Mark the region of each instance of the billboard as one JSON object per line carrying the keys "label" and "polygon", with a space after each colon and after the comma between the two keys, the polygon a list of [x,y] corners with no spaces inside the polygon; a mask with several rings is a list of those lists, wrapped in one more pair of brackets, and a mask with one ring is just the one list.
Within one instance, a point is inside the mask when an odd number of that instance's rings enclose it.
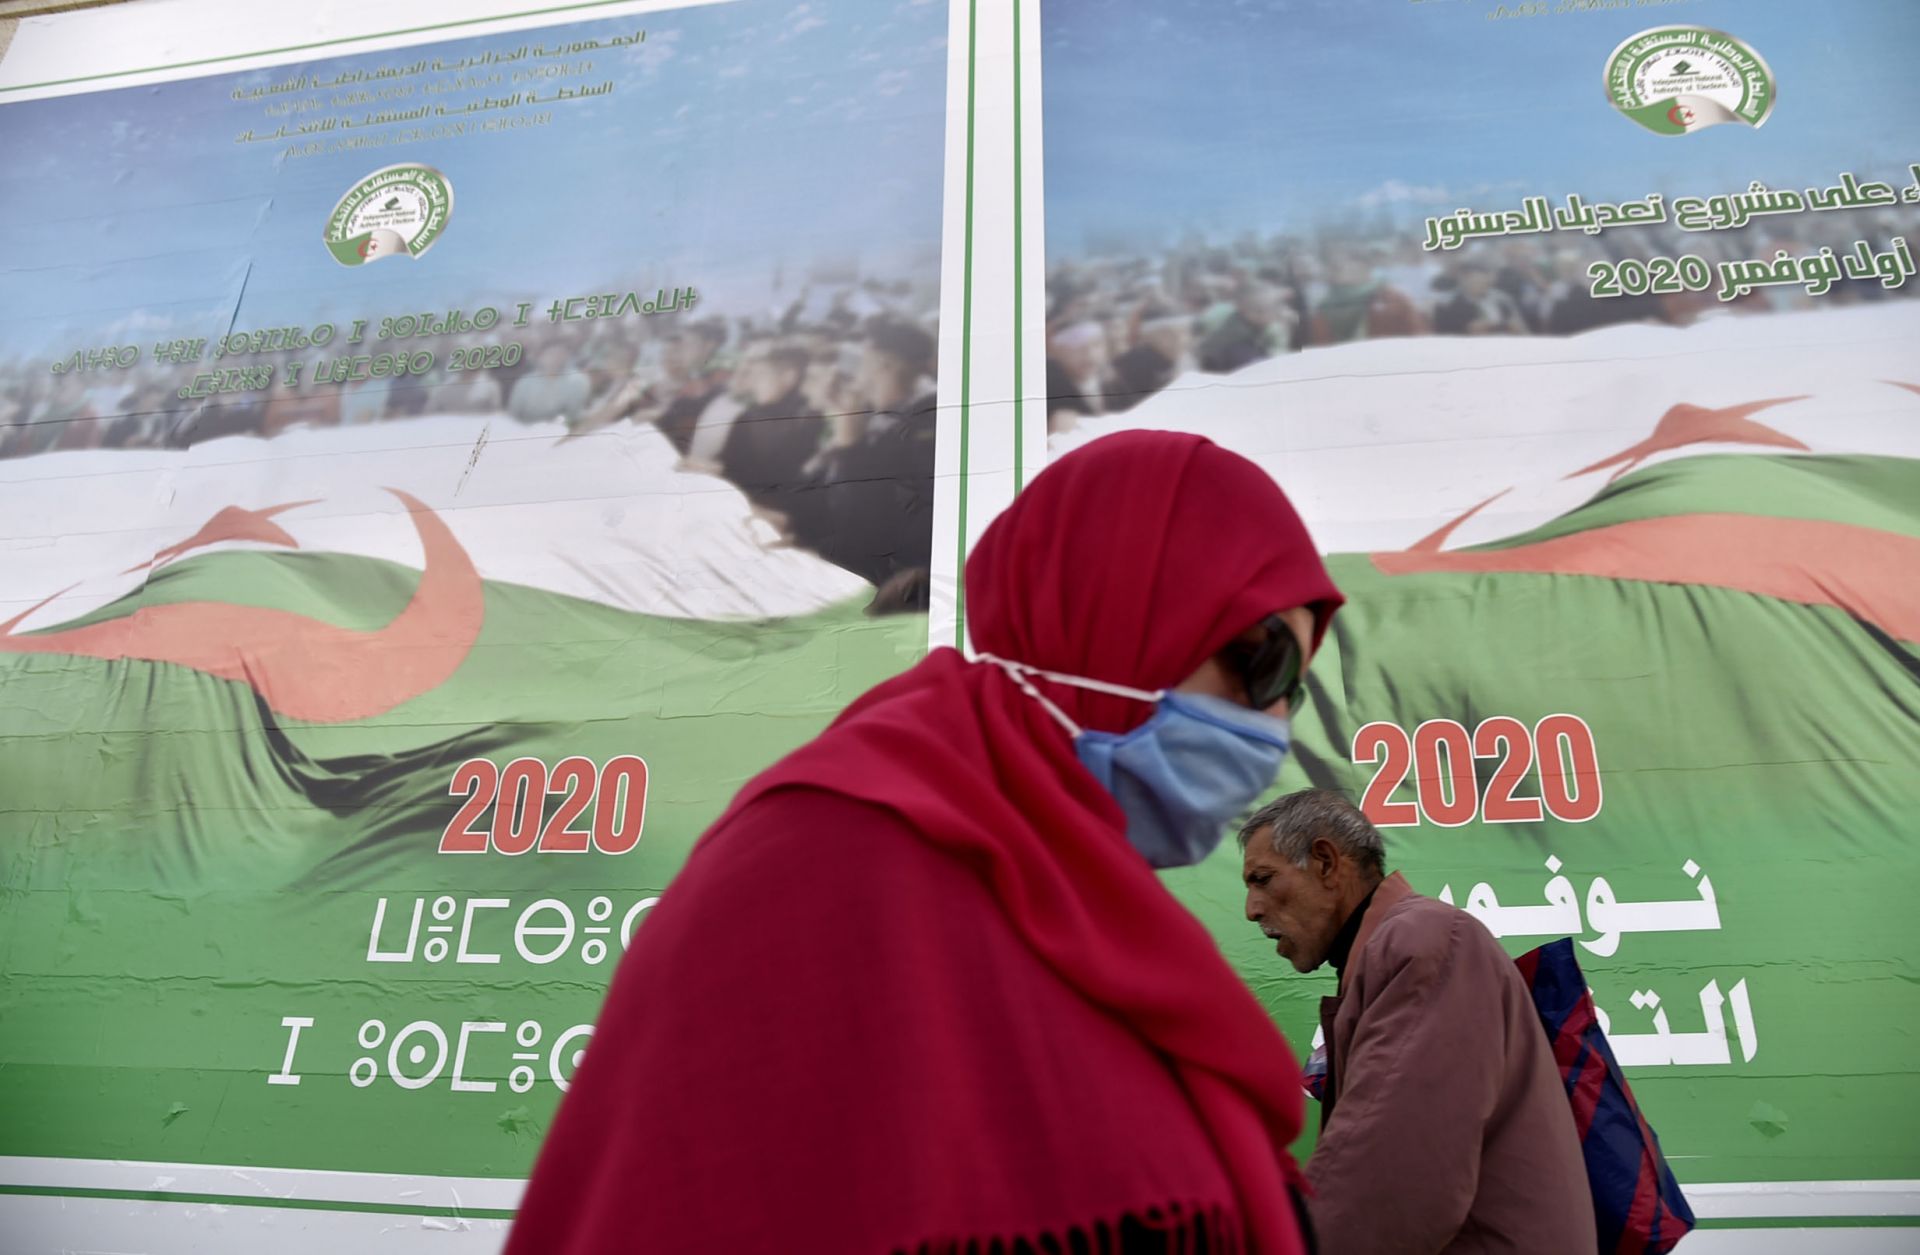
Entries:
{"label": "billboard", "polygon": [[[391,1210],[498,1235],[584,1047],[612,969],[695,839],[744,781],[823,726],[847,701],[926,652],[938,379],[948,16],[943,5],[736,3],[565,6],[533,23],[480,24],[460,5],[437,27],[238,65],[0,95],[0,829],[4,898],[0,1146],[25,1209],[47,1199],[253,1198],[251,1184],[205,1165],[270,1169],[309,1205]],[[0,1227],[53,1239],[89,1230],[26,1209]],[[321,1247],[373,1250],[359,1231],[313,1230]],[[372,32],[425,24],[372,15]]]}
{"label": "billboard", "polygon": [[[1920,156],[1907,127],[1920,93],[1903,66],[1920,14],[1863,0],[1810,9],[1781,0],[1351,0],[1347,2],[770,0],[341,4],[321,16],[194,0],[30,21],[0,66],[0,1229],[32,1250],[497,1250],[621,955],[732,793],[874,684],[967,637],[959,567],[986,524],[1052,457],[1130,427],[1196,431],[1268,468],[1299,508],[1348,600],[1314,666],[1281,789],[1339,787],[1367,809],[1415,887],[1470,911],[1515,952],[1571,935],[1616,1050],[1703,1223],[1689,1250],[1903,1250],[1920,1218],[1919,1075],[1901,1048],[1920,1019],[1903,893],[1918,878],[1920,533]],[[1305,1056],[1331,976],[1296,977],[1246,921],[1232,848],[1166,877]]]}
{"label": "billboard", "polygon": [[[1470,911],[1515,953],[1571,935],[1617,1055],[1703,1218],[1754,1243],[1788,1217],[1848,1229],[1919,1175],[1914,1140],[1884,1116],[1920,1106],[1920,1079],[1900,1045],[1920,1016],[1908,977],[1916,955],[1899,922],[1916,872],[1913,684],[1920,627],[1908,589],[1920,553],[1919,152],[1899,119],[1915,99],[1899,54],[1920,32],[1908,10],[1861,2],[1809,12],[1794,4],[1409,4],[1051,4],[1044,7],[1047,427],[1054,454],[1133,426],[1199,432],[1267,466],[1299,506],[1350,601],[1313,673],[1284,787],[1339,787],[1366,809],[1416,888]],[[1310,1042],[1330,979],[1292,978],[1239,915],[1233,850],[1175,880],[1297,1042]]]}

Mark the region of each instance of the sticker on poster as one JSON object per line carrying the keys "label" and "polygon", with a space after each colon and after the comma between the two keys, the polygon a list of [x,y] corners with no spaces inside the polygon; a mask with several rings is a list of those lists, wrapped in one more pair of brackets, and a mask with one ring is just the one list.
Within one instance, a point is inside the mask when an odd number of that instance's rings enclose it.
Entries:
{"label": "sticker on poster", "polygon": [[1609,102],[1625,116],[1654,133],[1671,136],[1689,134],[1728,122],[1759,128],[1772,111],[1778,93],[1772,71],[1758,52],[1730,34],[1705,27],[1671,26],[1642,31],[1620,44],[1607,59],[1604,78]]}
{"label": "sticker on poster", "polygon": [[453,198],[451,182],[437,169],[416,163],[403,163],[372,172],[347,191],[329,215],[322,238],[335,259],[343,265],[356,266],[399,255],[419,258],[443,232],[450,218]]}

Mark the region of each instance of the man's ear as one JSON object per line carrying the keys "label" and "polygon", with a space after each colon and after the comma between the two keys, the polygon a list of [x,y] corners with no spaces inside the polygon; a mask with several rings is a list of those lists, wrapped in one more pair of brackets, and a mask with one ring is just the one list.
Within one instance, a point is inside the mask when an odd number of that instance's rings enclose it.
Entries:
{"label": "man's ear", "polygon": [[1308,867],[1312,873],[1323,885],[1331,887],[1335,882],[1342,859],[1338,847],[1330,840],[1324,837],[1316,837],[1311,841],[1308,852]]}

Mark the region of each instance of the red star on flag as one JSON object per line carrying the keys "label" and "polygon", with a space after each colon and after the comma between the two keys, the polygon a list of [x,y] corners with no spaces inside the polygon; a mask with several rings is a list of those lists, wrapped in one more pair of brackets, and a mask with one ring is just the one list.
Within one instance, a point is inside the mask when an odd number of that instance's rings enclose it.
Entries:
{"label": "red star on flag", "polygon": [[1747,415],[1766,408],[1807,398],[1799,396],[1761,400],[1714,410],[1686,403],[1674,405],[1662,415],[1653,433],[1646,439],[1614,455],[1564,476],[1569,479],[1614,466],[1620,466],[1608,482],[1630,471],[1652,455],[1689,445],[1707,443],[1751,444],[1808,451],[1807,445],[1774,429],[1750,420]]}

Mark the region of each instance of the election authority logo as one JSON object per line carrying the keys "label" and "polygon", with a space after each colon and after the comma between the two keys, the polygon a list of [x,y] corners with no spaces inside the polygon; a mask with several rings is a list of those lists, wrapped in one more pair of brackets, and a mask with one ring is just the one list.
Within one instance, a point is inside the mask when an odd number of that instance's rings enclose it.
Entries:
{"label": "election authority logo", "polygon": [[1754,127],[1762,125],[1773,109],[1777,90],[1771,69],[1756,51],[1728,33],[1703,27],[1673,26],[1644,31],[1621,43],[1607,60],[1604,79],[1609,100],[1621,113],[1658,135],[1682,135],[1724,123],[1741,123]]}
{"label": "election authority logo", "polygon": [[344,265],[355,266],[396,255],[420,256],[439,238],[449,220],[453,204],[452,184],[439,170],[423,165],[405,162],[375,171],[350,188],[329,215],[322,238],[337,261]]}

